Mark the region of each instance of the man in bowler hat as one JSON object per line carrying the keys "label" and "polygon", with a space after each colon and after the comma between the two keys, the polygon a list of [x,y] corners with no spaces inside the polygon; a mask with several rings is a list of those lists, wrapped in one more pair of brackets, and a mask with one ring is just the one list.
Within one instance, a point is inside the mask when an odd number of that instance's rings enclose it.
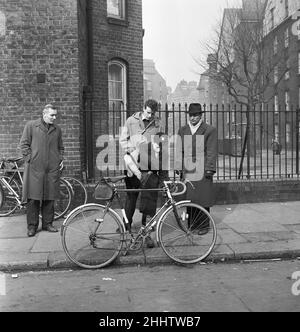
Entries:
{"label": "man in bowler hat", "polygon": [[[194,203],[201,205],[209,212],[210,211],[210,207],[214,205],[214,198],[213,177],[216,171],[216,163],[218,151],[217,146],[217,129],[205,122],[202,116],[204,114],[200,103],[190,103],[188,110],[188,115],[189,119],[188,124],[180,128],[178,132],[179,144],[182,146],[177,146],[178,150],[182,154],[182,158],[179,158],[181,165],[179,166],[182,173],[183,180],[184,179],[190,180],[192,185],[188,185],[186,199],[190,200]],[[207,232],[201,224],[201,231],[199,228],[199,232]],[[192,226],[198,230],[197,225]],[[198,143],[202,141],[202,145]],[[193,164],[193,168],[189,167]]]}

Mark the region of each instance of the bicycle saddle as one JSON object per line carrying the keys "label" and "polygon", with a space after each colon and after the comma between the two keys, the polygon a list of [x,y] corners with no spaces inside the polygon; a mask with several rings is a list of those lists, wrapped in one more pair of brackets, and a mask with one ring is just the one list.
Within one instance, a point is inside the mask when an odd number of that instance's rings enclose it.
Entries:
{"label": "bicycle saddle", "polygon": [[103,177],[103,180],[108,183],[116,183],[126,178],[125,174],[124,176],[110,177]]}

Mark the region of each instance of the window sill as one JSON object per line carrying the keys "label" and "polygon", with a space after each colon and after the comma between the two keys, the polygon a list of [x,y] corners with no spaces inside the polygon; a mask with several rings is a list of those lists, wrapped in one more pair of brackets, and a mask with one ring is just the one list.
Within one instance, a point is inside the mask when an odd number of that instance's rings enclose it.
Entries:
{"label": "window sill", "polygon": [[120,19],[111,17],[107,17],[107,20],[109,24],[112,24],[121,26],[128,27],[128,25],[129,25],[127,20],[125,19]]}

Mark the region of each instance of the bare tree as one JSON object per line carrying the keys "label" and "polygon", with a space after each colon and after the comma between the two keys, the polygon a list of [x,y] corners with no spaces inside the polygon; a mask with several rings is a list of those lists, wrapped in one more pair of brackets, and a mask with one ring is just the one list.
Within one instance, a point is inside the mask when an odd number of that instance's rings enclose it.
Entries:
{"label": "bare tree", "polygon": [[[239,104],[243,105],[246,110],[245,114],[246,128],[243,145],[239,176],[241,175],[244,158],[247,149],[247,173],[250,178],[250,158],[251,136],[251,125],[256,107],[264,102],[265,92],[272,86],[278,85],[286,73],[286,64],[282,64],[285,60],[278,56],[274,61],[273,53],[273,49],[266,45],[264,34],[264,17],[267,1],[265,0],[244,0],[241,8],[228,8],[224,10],[223,19],[221,25],[217,28],[215,41],[211,41],[205,45],[206,53],[213,55],[215,62],[205,73],[218,88],[224,87],[231,100]],[[198,64],[203,67],[208,65],[197,59]]]}

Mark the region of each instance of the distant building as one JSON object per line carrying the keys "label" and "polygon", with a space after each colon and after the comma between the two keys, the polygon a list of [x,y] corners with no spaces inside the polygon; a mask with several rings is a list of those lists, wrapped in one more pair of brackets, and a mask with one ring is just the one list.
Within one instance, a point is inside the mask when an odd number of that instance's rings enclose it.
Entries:
{"label": "distant building", "polygon": [[167,99],[168,93],[169,91],[165,80],[160,73],[156,69],[154,61],[149,59],[144,59],[143,63],[144,65],[144,102],[148,99],[154,99],[158,101],[163,107],[167,103]]}
{"label": "distant building", "polygon": [[182,104],[188,104],[197,102],[198,104],[200,101],[200,92],[198,89],[198,85],[196,81],[186,82],[188,81],[182,80],[181,82],[177,84],[175,91],[171,94],[169,95],[168,100],[168,104],[170,107],[173,103],[177,107],[179,103]]}
{"label": "distant building", "polygon": [[299,29],[300,9],[300,0],[269,0],[266,9],[264,20],[264,34],[265,54],[270,59],[270,65],[274,67],[274,72],[271,78],[269,86],[265,94],[265,101],[267,105],[264,105],[273,115],[272,121],[269,121],[266,125],[273,138],[280,141],[288,147],[292,147],[295,142],[293,139],[299,132],[300,120],[295,111],[299,108],[300,100],[300,33],[295,29],[297,20]]}

